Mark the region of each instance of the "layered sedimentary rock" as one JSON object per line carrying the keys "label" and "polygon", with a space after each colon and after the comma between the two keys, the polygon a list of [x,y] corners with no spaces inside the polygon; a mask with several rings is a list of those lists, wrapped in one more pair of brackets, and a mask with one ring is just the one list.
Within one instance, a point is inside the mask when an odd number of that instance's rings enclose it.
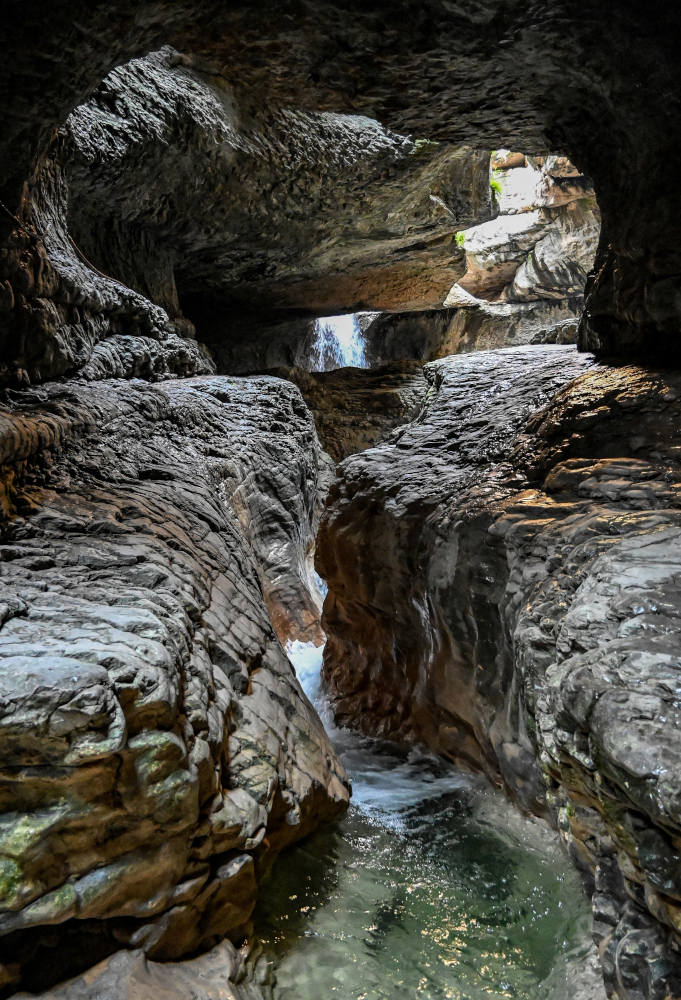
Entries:
{"label": "layered sedimentary rock", "polygon": [[210,377],[163,382],[159,387],[138,381],[56,384],[18,394],[2,409],[3,511],[8,518],[0,550],[2,676],[0,680],[0,945],[3,985],[50,970],[54,976],[125,943],[163,960],[202,948],[226,934],[237,940],[246,932],[259,876],[278,850],[342,810],[349,796],[343,773],[316,714],[303,694],[276,635],[301,635],[316,616],[306,563],[315,529],[318,482],[325,464],[310,416],[293,384],[270,378],[243,380]]}
{"label": "layered sedimentary rock", "polygon": [[460,353],[544,343],[570,344],[575,342],[583,307],[582,295],[559,302],[541,300],[519,303],[467,299],[464,307],[446,308],[409,313],[382,314],[368,326],[366,331],[367,357],[372,366],[399,359],[416,359],[427,361]]}
{"label": "layered sedimentary rock", "polygon": [[371,369],[342,368],[326,372],[308,372],[298,369],[280,369],[275,373],[296,383],[314,417],[321,444],[334,461],[338,462],[349,455],[370,448],[385,439],[395,428],[412,420],[420,412],[428,386],[419,362],[402,362]]}
{"label": "layered sedimentary rock", "polygon": [[[201,337],[226,348],[243,337],[233,317],[254,308],[264,316],[291,309],[333,313],[344,307],[417,308],[437,305],[463,271],[463,255],[453,238],[456,229],[492,215],[485,154],[422,142],[391,132],[366,117],[267,109],[246,115],[223,77],[195,70],[177,51],[167,48],[114,70],[85,104],[73,110],[44,160],[25,222],[40,234],[40,244],[27,251],[16,275],[11,344],[6,338],[1,353],[9,360],[6,377],[38,379],[97,363],[97,342],[125,333],[169,343],[165,353],[196,354],[194,372],[206,371],[182,308],[197,321]],[[19,228],[16,239],[29,239]]]}
{"label": "layered sedimentary rock", "polygon": [[[628,0],[613,11],[591,0],[577,10],[567,1],[478,0],[457,6],[437,0],[395,8],[385,3],[283,3],[276,18],[250,4],[178,0],[54,3],[46,13],[43,5],[10,0],[7,24],[9,58],[0,73],[6,120],[0,147],[3,254],[3,322],[31,321],[20,300],[40,269],[42,235],[33,222],[29,203],[36,195],[36,177],[53,133],[115,67],[166,44],[174,47],[205,77],[218,82],[226,106],[239,108],[244,122],[284,109],[369,116],[403,136],[489,149],[502,145],[532,153],[563,152],[593,179],[604,218],[604,229],[581,336],[585,345],[605,351],[670,352],[676,345],[679,313],[679,193],[668,177],[669,165],[679,161],[679,69],[676,47],[681,14],[669,5],[657,16]],[[5,350],[5,364],[25,370],[26,340]],[[115,117],[120,95],[107,95]],[[39,336],[42,312],[38,307],[35,330]]]}
{"label": "layered sedimentary rock", "polygon": [[424,367],[431,387],[423,413],[384,444],[343,462],[320,531],[317,565],[330,586],[322,620],[328,636],[324,672],[340,722],[401,739],[422,741],[497,778],[526,809],[556,818],[592,895],[596,934],[609,996],[623,1000],[677,996],[681,987],[679,756],[681,749],[678,709],[681,596],[678,582],[681,523],[681,468],[674,430],[681,416],[681,376],[674,372],[599,367],[570,348],[551,347],[483,353],[447,359]]}
{"label": "layered sedimentary rock", "polygon": [[468,351],[540,343],[575,343],[584,303],[583,289],[594,262],[600,227],[599,213],[591,183],[565,158],[549,157],[538,160],[504,152],[492,154],[491,163],[499,214],[494,218],[457,235],[466,255],[466,272],[445,297],[443,309],[410,314],[382,315],[369,324],[366,333],[369,356],[373,362],[406,357],[428,360]]}
{"label": "layered sedimentary rock", "polygon": [[[579,340],[602,353],[679,356],[681,191],[669,177],[681,151],[680,9],[561,0],[376,3],[284,0],[277,8],[220,0],[8,1],[0,82],[5,117],[0,136],[0,352],[2,378],[20,386],[77,371],[88,380],[210,375],[214,363],[198,342],[203,334],[232,361],[241,338],[318,312],[440,304],[443,275],[454,281],[465,256],[453,233],[488,213],[489,189],[456,151],[500,146],[565,153],[593,180],[604,220]],[[93,959],[105,933],[164,957],[245,927],[260,862],[344,799],[339,775],[274,637],[264,598],[282,637],[309,629],[314,600],[304,577],[314,517],[299,450],[270,453],[272,442],[298,441],[295,390],[257,388],[226,418],[225,382],[153,386],[104,382],[19,394],[8,407],[4,504],[12,519],[4,544],[4,652],[17,669],[5,672],[2,790],[5,929],[23,935],[6,940],[6,982],[49,922],[66,961],[86,934]],[[477,472],[468,480],[451,434],[459,419],[434,417],[451,389],[465,421],[467,403],[441,366],[423,419],[393,445],[349,461],[357,492],[329,522],[325,563],[343,529],[348,540],[387,518],[357,557],[353,572],[327,607],[360,659],[344,680],[331,666],[349,718],[378,634],[390,669],[382,686],[374,675],[364,709],[396,735],[417,735],[502,777],[528,807],[541,811],[548,796],[587,871],[595,871],[594,905],[609,989],[622,996],[675,994],[671,928],[679,923],[674,723],[674,571],[677,402],[675,376],[629,371],[590,376],[512,444],[522,422],[579,363],[554,355],[554,373],[482,380],[475,441],[461,453]],[[536,255],[511,286],[526,325],[537,306],[524,300],[546,264]],[[502,434],[482,410],[509,393]],[[261,492],[253,468],[278,469],[287,469]],[[401,476],[380,463],[413,454]],[[378,476],[377,494],[360,471],[365,461]],[[335,442],[338,456],[354,444],[344,429]],[[401,607],[418,641],[394,621]],[[284,498],[270,521],[270,489]],[[247,455],[267,440],[262,466]],[[228,432],[238,444],[224,456],[220,442]],[[394,550],[392,581],[379,565]],[[456,696],[448,686],[450,663],[456,663]]]}

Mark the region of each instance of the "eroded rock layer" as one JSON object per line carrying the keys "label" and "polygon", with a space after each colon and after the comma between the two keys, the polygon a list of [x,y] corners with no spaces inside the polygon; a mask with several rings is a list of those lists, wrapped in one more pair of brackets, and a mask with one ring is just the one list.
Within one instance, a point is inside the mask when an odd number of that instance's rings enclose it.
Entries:
{"label": "eroded rock layer", "polygon": [[[275,19],[269,9],[238,2],[226,6],[217,0],[152,0],[110,3],[56,2],[47,10],[35,0],[9,0],[7,39],[12,56],[0,72],[7,121],[0,140],[1,317],[23,335],[18,345],[5,341],[3,361],[11,372],[45,376],[71,366],[31,342],[31,336],[54,338],[53,312],[34,300],[33,286],[44,274],[44,231],[37,226],[31,207],[51,139],[73,109],[83,104],[114,68],[166,45],[173,47],[198,76],[220,92],[219,102],[228,116],[236,107],[244,125],[290,113],[368,116],[399,135],[446,144],[490,149],[501,145],[534,153],[558,152],[567,156],[592,178],[605,221],[581,333],[583,345],[606,352],[671,354],[678,352],[679,296],[679,193],[669,179],[669,168],[679,159],[679,10],[669,2],[653,12],[630,0],[613,10],[593,0],[576,7],[567,0],[473,0],[457,5],[439,0],[395,6],[387,3],[283,2]],[[134,246],[139,260],[147,247],[162,271],[166,260],[151,226]],[[125,119],[125,94],[105,90],[98,95],[114,121]],[[207,263],[205,278],[217,281],[221,265]],[[313,176],[298,194],[302,205],[316,181]],[[37,297],[63,304],[45,285]],[[431,191],[446,207],[450,204],[441,191]],[[263,287],[261,272],[250,290]],[[184,219],[190,237],[192,218]]]}
{"label": "eroded rock layer", "polygon": [[[4,513],[10,517],[0,547],[2,677],[0,681],[0,949],[3,986],[41,967],[42,949],[57,944],[47,960],[57,975],[75,958],[91,963],[100,946],[82,947],[83,936],[138,947],[154,958],[176,958],[227,935],[237,940],[246,932],[260,873],[279,849],[340,812],[348,799],[347,782],[316,714],[302,692],[276,635],[302,635],[316,616],[305,564],[315,531],[317,486],[325,464],[309,413],[293,384],[270,378],[246,380],[207,377],[151,385],[142,381],[56,384],[19,395],[1,410]],[[47,924],[64,933],[45,934]]]}
{"label": "eroded rock layer", "polygon": [[678,581],[681,532],[681,466],[675,430],[681,417],[681,376],[675,372],[599,367],[570,348],[534,348],[449,358],[424,367],[431,388],[419,420],[395,432],[390,442],[344,460],[319,534],[318,565],[329,586],[323,621],[328,637],[323,668],[340,722],[401,739],[420,740],[497,778],[526,809],[556,817],[592,895],[595,930],[609,996],[623,1000],[677,996],[681,988],[679,764],[681,729],[678,711],[681,598]]}
{"label": "eroded rock layer", "polygon": [[466,272],[447,294],[443,309],[404,314],[382,315],[369,322],[366,331],[367,350],[372,363],[400,358],[432,359],[470,351],[543,343],[575,343],[584,304],[584,287],[594,262],[600,227],[599,213],[591,183],[566,159],[554,156],[538,159],[503,151],[493,154],[491,177],[499,214],[493,219],[459,233],[457,237],[466,254]]}
{"label": "eroded rock layer", "polygon": [[321,444],[334,461],[338,462],[349,455],[370,448],[385,439],[396,428],[408,422],[418,415],[424,400],[428,386],[420,363],[408,361],[371,369],[341,368],[326,372],[309,372],[299,369],[278,369],[277,374],[287,378],[297,384],[314,417]]}
{"label": "eroded rock layer", "polygon": [[[159,345],[149,375],[191,374],[211,371],[192,335],[193,325],[182,310],[197,321],[202,336],[228,354],[242,337],[238,313],[254,309],[262,316],[288,310],[335,313],[344,307],[420,308],[438,305],[465,269],[454,231],[492,216],[486,153],[401,136],[362,116],[262,108],[258,115],[244,113],[225,78],[193,69],[181,54],[168,47],[115,69],[88,100],[72,112],[44,158],[24,220],[13,236],[21,252],[8,279],[13,288],[12,323],[0,339],[0,361],[6,359],[5,379],[37,381],[86,367],[86,375],[122,376],[141,374],[108,340],[128,334]],[[30,228],[39,236],[31,243]]]}

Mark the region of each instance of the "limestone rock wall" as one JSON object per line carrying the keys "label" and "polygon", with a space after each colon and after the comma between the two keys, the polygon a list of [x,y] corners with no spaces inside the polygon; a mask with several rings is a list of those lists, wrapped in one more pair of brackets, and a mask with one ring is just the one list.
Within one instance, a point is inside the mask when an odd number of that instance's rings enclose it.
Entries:
{"label": "limestone rock wall", "polygon": [[[366,115],[403,137],[488,149],[502,145],[538,154],[552,150],[566,155],[593,179],[605,221],[580,336],[584,346],[606,353],[675,353],[679,313],[679,194],[668,175],[679,154],[679,10],[667,3],[653,13],[630,0],[611,10],[593,0],[576,9],[568,0],[475,0],[462,6],[432,0],[425,4],[406,3],[397,11],[388,4],[284,3],[277,18],[251,4],[177,0],[117,1],[113,4],[57,1],[47,10],[35,0],[8,0],[7,37],[11,54],[0,74],[6,121],[0,144],[2,323],[22,330],[21,352],[5,347],[4,363],[12,370],[57,374],[31,339],[41,337],[43,310],[24,309],[22,281],[35,282],[41,269],[41,236],[29,209],[49,144],[72,110],[83,104],[113,68],[168,44],[220,92],[225,112],[237,107],[247,129],[264,114],[284,113]],[[112,119],[125,118],[123,94],[103,95]],[[165,246],[154,243],[155,270],[164,270]],[[206,260],[205,282],[217,280],[220,271]],[[296,196],[302,205],[315,184],[313,177]],[[214,319],[228,303],[219,297],[208,312]],[[140,259],[153,231],[138,240],[136,255]],[[353,298],[358,286],[352,281],[343,288],[343,298]],[[119,239],[114,225],[108,233],[112,247]],[[451,203],[438,190],[431,191],[446,207]],[[248,295],[249,307],[256,306],[260,292]],[[313,289],[304,283],[298,291],[309,296]],[[415,255],[422,240],[411,243]]]}
{"label": "limestone rock wall", "polygon": [[211,370],[192,337],[195,318],[201,338],[227,349],[242,337],[237,315],[254,309],[264,316],[287,310],[333,313],[344,307],[415,308],[437,305],[463,270],[463,254],[452,238],[456,228],[491,216],[484,153],[415,140],[389,131],[367,117],[262,108],[257,116],[244,114],[224,77],[196,70],[176,51],[168,47],[113,70],[86,103],[73,110],[47,153],[13,240],[25,249],[8,278],[12,291],[12,322],[0,344],[6,379],[38,381],[86,366],[88,374],[138,375],[134,361],[123,371],[121,350],[97,342],[127,334],[162,343],[167,364],[153,375],[204,373]]}
{"label": "limestone rock wall", "polygon": [[20,385],[79,371],[85,378],[128,377],[158,378],[211,373],[216,370],[208,352],[194,340],[192,325],[178,318],[172,320],[165,309],[92,264],[72,238],[67,219],[70,194],[62,163],[68,143],[63,135],[58,137],[42,164],[35,190],[10,238],[12,251],[5,254],[5,316],[0,331],[0,381]]}
{"label": "limestone rock wall", "polygon": [[206,377],[151,384],[137,380],[51,384],[10,398],[1,415],[5,527],[0,553],[2,679],[0,683],[0,951],[3,985],[44,964],[63,975],[76,958],[90,964],[105,945],[139,947],[163,960],[203,948],[226,934],[237,940],[246,932],[261,872],[280,849],[344,808],[348,797],[347,782],[319,720],[303,694],[272,626],[273,619],[283,636],[301,633],[314,613],[305,564],[315,529],[317,485],[324,463],[310,416],[295,386],[272,378],[245,380]]}
{"label": "limestone rock wall", "polygon": [[416,314],[383,315],[372,321],[366,332],[369,354],[373,362],[404,358],[427,360],[463,352],[539,343],[575,343],[584,304],[584,289],[595,260],[600,228],[600,213],[590,181],[563,157],[531,158],[501,150],[491,156],[491,181],[495,186],[496,218],[459,233],[458,238],[466,254],[466,271],[444,299],[444,308]]}
{"label": "limestone rock wall", "polygon": [[328,637],[323,669],[339,722],[394,738],[424,741],[435,750],[489,773],[525,808],[556,820],[592,897],[595,933],[609,995],[620,1000],[677,996],[681,985],[678,910],[678,752],[679,549],[681,472],[674,430],[680,416],[681,382],[676,372],[599,367],[570,348],[551,347],[482,353],[447,359],[424,367],[432,388],[419,418],[378,447],[344,460],[319,534],[318,565],[329,586],[323,622]]}

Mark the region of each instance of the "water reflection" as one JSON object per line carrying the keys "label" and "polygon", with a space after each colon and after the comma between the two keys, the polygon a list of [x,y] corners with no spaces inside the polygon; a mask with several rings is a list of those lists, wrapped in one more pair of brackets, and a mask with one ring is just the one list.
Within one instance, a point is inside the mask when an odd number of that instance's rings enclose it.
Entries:
{"label": "water reflection", "polygon": [[[588,911],[577,878],[557,844],[542,825],[521,818],[491,789],[430,755],[372,741],[350,732],[333,730],[334,739],[353,778],[353,803],[346,818],[332,830],[323,830],[289,853],[276,867],[257,914],[258,931],[276,967],[276,1000],[389,1000],[440,1000],[474,1000],[508,997],[536,1000],[560,1000],[569,996],[568,978],[588,948]],[[317,680],[320,653],[306,648],[293,651],[302,681],[324,711]]]}

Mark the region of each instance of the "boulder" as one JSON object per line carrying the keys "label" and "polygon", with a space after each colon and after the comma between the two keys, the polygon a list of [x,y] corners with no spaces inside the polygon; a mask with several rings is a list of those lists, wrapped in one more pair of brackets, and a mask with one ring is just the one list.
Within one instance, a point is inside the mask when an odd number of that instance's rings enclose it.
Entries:
{"label": "boulder", "polygon": [[[271,992],[266,985],[261,986],[248,975],[247,951],[243,949],[237,951],[230,942],[224,941],[208,953],[181,963],[159,963],[147,960],[142,951],[121,951],[95,966],[85,974],[39,994],[41,1000],[139,1000],[185,1000],[189,995],[195,1000],[265,1000],[271,996]],[[37,994],[20,993],[15,995],[15,1000],[27,1000]]]}

